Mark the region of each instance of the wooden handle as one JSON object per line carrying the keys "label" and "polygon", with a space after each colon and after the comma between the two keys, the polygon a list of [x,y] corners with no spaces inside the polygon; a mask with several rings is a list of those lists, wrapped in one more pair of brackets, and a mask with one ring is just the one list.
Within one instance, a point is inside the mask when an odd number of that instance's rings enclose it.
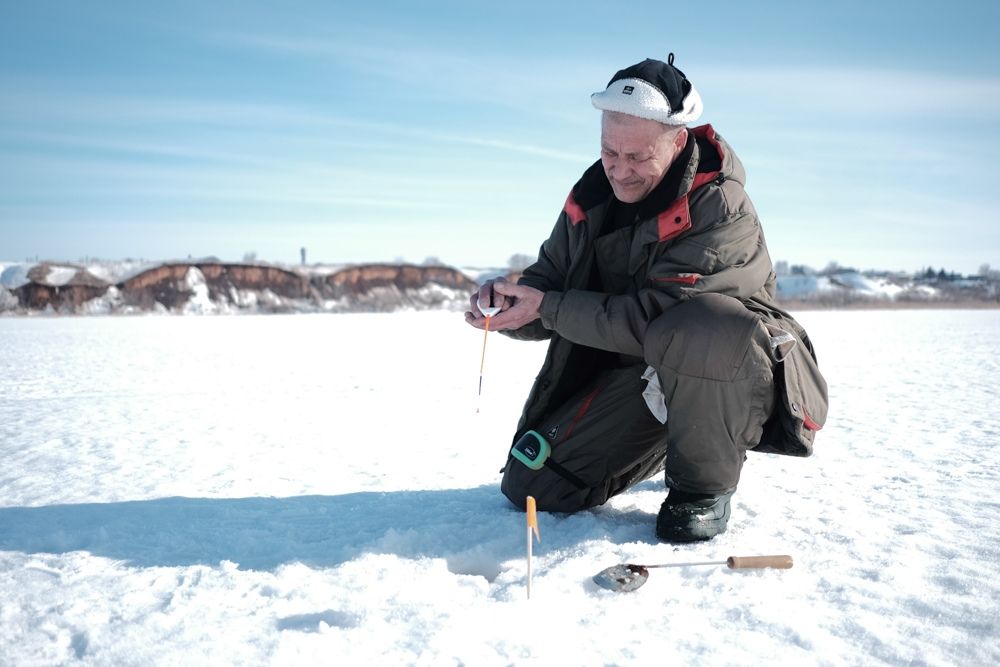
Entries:
{"label": "wooden handle", "polygon": [[787,569],[791,568],[793,565],[792,557],[788,555],[771,555],[769,556],[729,557],[726,562],[729,568],[734,569],[768,568]]}

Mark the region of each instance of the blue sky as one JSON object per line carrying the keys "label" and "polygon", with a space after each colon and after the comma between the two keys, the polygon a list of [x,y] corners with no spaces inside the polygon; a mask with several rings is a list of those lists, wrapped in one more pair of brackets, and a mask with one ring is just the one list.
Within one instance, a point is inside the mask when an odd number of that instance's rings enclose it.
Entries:
{"label": "blue sky", "polygon": [[310,261],[347,262],[436,258],[457,265],[503,265],[513,253],[533,254],[550,229],[571,185],[598,154],[599,116],[588,100],[618,68],[672,51],[705,100],[705,116],[733,146],[749,172],[747,188],[763,221],[772,258],[821,268],[831,261],[850,266],[912,271],[928,265],[972,273],[985,263],[1000,267],[1000,209],[994,163],[1000,143],[1000,48],[995,45],[1000,3],[843,2],[814,3],[504,2],[67,2],[0,0],[0,260],[214,256],[235,261],[251,251],[264,260],[296,262],[304,245]]}

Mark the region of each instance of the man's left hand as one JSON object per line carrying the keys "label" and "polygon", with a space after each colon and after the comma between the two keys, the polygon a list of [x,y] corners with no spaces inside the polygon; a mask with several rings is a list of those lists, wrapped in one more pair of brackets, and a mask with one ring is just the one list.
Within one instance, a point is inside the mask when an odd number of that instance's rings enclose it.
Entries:
{"label": "man's left hand", "polygon": [[[506,309],[491,318],[490,325],[491,330],[508,330],[520,328],[539,318],[539,309],[544,293],[531,287],[503,282],[497,282],[492,287],[497,294],[507,297],[507,301],[512,304]],[[480,329],[485,329],[485,317],[473,317],[471,313],[466,313],[466,321],[471,325]]]}

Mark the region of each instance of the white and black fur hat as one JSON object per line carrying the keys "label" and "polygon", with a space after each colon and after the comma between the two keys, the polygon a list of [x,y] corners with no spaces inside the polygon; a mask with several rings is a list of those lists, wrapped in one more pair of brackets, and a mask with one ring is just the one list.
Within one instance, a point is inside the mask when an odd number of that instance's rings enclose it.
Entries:
{"label": "white and black fur hat", "polygon": [[603,111],[614,111],[671,125],[684,125],[699,119],[703,110],[702,101],[697,91],[680,70],[673,66],[674,54],[670,52],[667,62],[649,59],[615,73],[605,91],[592,94],[591,100],[594,107]]}

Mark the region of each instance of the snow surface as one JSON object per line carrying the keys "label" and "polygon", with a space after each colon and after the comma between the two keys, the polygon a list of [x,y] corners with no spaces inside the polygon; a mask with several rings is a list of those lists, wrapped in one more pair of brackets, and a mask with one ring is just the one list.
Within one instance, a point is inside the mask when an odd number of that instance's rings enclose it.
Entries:
{"label": "snow surface", "polygon": [[[598,509],[573,515],[541,514],[532,600],[525,600],[524,519],[498,492],[498,475],[522,401],[544,353],[544,344],[518,342],[489,334],[481,415],[475,412],[482,333],[465,326],[459,314],[438,312],[356,315],[0,319],[0,665],[596,664],[993,665],[1000,663],[1000,524],[997,379],[1000,372],[1000,311],[834,311],[802,313],[831,386],[832,414],[809,460],[750,453],[728,532],[709,543],[678,547],[656,542],[652,523],[664,493],[661,480],[650,480]],[[629,594],[597,589],[590,577],[612,564],[688,562],[771,552],[794,556],[792,570],[739,572],[716,566],[654,569],[646,586]]]}
{"label": "snow surface", "polygon": [[0,314],[10,311],[12,311],[18,307],[19,301],[17,297],[11,293],[4,287],[0,287]]}
{"label": "snow surface", "polygon": [[164,263],[145,260],[124,260],[114,261],[102,260],[100,261],[92,261],[85,264],[85,269],[92,275],[111,284],[120,283],[149,269],[159,266]]}
{"label": "snow surface", "polygon": [[44,280],[45,283],[52,286],[64,286],[76,275],[79,269],[75,267],[52,265],[49,269]]}
{"label": "snow surface", "polygon": [[19,263],[0,263],[0,286],[10,290],[18,288],[30,282],[28,277],[28,273],[33,264]]}
{"label": "snow surface", "polygon": [[185,303],[182,310],[183,314],[208,314],[217,312],[218,309],[216,304],[210,297],[208,287],[203,274],[197,267],[192,267],[188,269],[185,278],[185,285],[192,294]]}

